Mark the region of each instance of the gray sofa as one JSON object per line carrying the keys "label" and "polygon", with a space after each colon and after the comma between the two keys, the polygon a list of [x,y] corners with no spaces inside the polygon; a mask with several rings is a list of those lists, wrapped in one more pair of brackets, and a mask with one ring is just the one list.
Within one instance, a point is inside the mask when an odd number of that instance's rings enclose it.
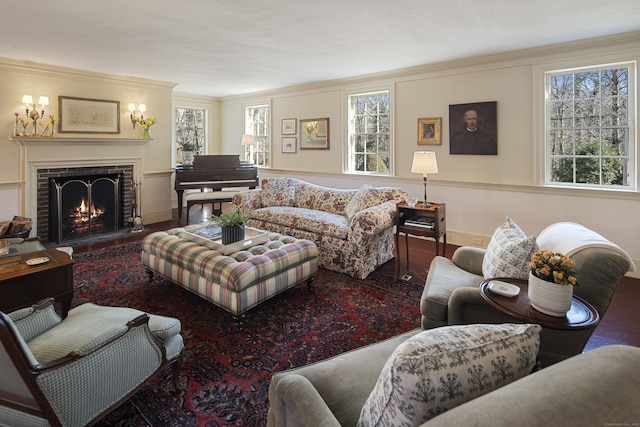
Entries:
{"label": "gray sofa", "polygon": [[[505,426],[536,427],[544,425],[563,426],[581,426],[632,425],[640,420],[637,398],[640,392],[640,347],[613,345],[599,348],[571,358],[536,372],[452,409],[426,422],[421,426]],[[414,330],[387,340],[345,353],[311,365],[278,373],[273,376],[269,391],[270,406],[267,425],[271,427],[285,427],[356,426],[361,409],[370,394],[385,363],[397,346],[421,330]]]}

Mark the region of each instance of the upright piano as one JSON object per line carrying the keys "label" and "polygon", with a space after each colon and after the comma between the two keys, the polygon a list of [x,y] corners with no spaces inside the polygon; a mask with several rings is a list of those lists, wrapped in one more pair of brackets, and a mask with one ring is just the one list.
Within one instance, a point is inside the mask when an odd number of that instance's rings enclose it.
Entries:
{"label": "upright piano", "polygon": [[183,204],[183,195],[185,189],[201,189],[210,188],[215,191],[223,188],[236,187],[248,187],[252,189],[259,185],[257,173],[257,167],[249,163],[241,162],[238,155],[196,155],[192,166],[177,166],[175,170],[175,189],[178,199],[178,209],[179,220],[181,220]]}

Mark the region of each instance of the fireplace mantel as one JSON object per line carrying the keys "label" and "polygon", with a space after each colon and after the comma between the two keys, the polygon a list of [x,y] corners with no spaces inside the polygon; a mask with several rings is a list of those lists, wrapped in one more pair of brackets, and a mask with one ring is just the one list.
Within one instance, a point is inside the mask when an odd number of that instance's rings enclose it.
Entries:
{"label": "fireplace mantel", "polygon": [[[19,146],[20,154],[22,193],[23,212],[29,217],[37,219],[38,211],[38,171],[48,169],[94,167],[133,165],[133,182],[143,182],[144,159],[148,144],[152,139],[110,137],[106,136],[96,137],[87,136],[61,137],[35,137],[21,136],[8,138]],[[34,232],[37,236],[38,230],[36,225]]]}
{"label": "fireplace mantel", "polygon": [[23,146],[56,145],[64,144],[65,145],[85,145],[93,143],[110,144],[145,144],[154,139],[128,138],[102,137],[37,137],[19,136],[17,137],[10,137],[9,139]]}

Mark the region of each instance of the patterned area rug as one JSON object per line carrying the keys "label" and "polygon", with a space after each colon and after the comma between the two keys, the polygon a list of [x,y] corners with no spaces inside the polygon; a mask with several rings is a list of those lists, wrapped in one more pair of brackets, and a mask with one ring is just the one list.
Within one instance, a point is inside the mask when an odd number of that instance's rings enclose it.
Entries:
{"label": "patterned area rug", "polygon": [[239,329],[229,313],[157,275],[151,283],[140,259],[141,243],[134,242],[73,256],[75,260],[74,278],[75,292],[73,306],[88,302],[104,305],[133,307],[147,312],[180,318],[182,325],[182,334],[185,340],[184,357],[180,379],[182,390],[177,394],[172,390],[170,370],[157,376],[127,402],[107,416],[98,426],[265,426],[268,406],[268,389],[271,376],[276,372],[313,363],[352,349],[385,339],[419,326],[419,303],[422,287],[373,273],[367,280],[355,280],[343,274],[321,269],[314,282],[311,292],[304,283],[282,293],[247,312],[243,329]]}

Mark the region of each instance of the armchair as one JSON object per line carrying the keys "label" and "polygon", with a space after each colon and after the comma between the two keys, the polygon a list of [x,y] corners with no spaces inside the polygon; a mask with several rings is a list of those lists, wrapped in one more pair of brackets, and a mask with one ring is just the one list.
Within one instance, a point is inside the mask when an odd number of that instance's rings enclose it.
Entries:
{"label": "armchair", "polygon": [[[448,325],[479,323],[505,323],[514,322],[513,318],[507,316],[490,307],[480,296],[479,285],[486,275],[483,271],[483,262],[487,253],[485,249],[464,246],[457,249],[450,260],[443,257],[435,257],[431,264],[421,299],[420,307],[422,315],[421,324],[424,329],[428,329]],[[597,233],[581,225],[573,223],[562,222],[551,225],[541,232],[535,240],[538,248],[564,253],[574,260],[580,286],[574,288],[574,294],[586,300],[596,308],[601,318],[605,314],[620,279],[626,272],[636,270],[633,262],[629,255],[616,245]],[[547,366],[574,355],[581,353],[597,325],[577,331],[563,331],[542,329],[539,359],[542,366]]]}
{"label": "armchair", "polygon": [[173,387],[178,390],[178,376],[183,345],[179,320],[163,316],[151,315],[129,308],[105,307],[87,303],[73,309],[63,321],[55,312],[52,298],[48,298],[33,306],[7,314],[0,312],[0,424],[15,426],[49,425],[56,426],[83,426],[95,423],[111,410],[124,402],[165,366],[173,365]]}

